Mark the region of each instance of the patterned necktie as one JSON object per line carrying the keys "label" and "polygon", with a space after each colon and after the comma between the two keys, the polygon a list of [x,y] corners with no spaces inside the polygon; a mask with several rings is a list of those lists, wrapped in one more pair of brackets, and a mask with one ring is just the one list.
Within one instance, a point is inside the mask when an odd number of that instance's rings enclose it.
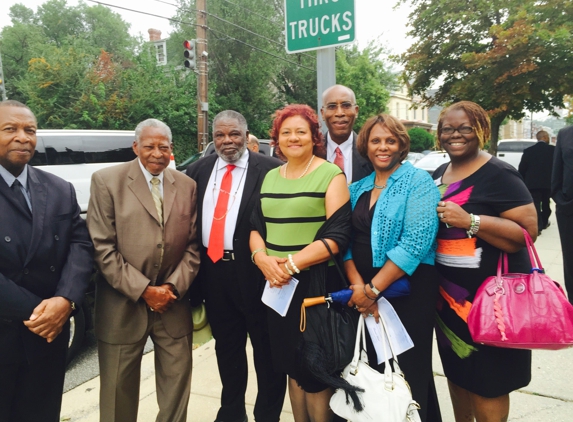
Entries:
{"label": "patterned necktie", "polygon": [[161,182],[158,177],[153,177],[151,180],[152,187],[151,191],[153,200],[156,208],[160,224],[163,226],[163,202],[160,190],[159,189],[159,185]]}
{"label": "patterned necktie", "polygon": [[11,188],[17,200],[22,206],[26,211],[28,215],[31,215],[31,211],[27,201],[26,200],[22,191],[22,185],[18,179],[15,179],[15,180],[12,185]]}
{"label": "patterned necktie", "polygon": [[336,164],[344,173],[344,157],[339,147],[338,146],[335,150],[335,155],[334,164]]}
{"label": "patterned necktie", "polygon": [[[151,181],[152,187],[151,191],[153,200],[158,214],[160,226],[163,227],[163,202],[160,190],[159,189],[159,184],[162,182],[156,177],[152,177]],[[159,267],[161,267],[163,257],[164,253],[164,248],[162,247],[160,252]]]}
{"label": "patterned necktie", "polygon": [[226,218],[228,211],[228,205],[232,183],[232,170],[237,166],[229,164],[225,173],[222,179],[221,185],[213,217],[207,253],[211,260],[215,263],[223,257],[224,249],[224,231]]}

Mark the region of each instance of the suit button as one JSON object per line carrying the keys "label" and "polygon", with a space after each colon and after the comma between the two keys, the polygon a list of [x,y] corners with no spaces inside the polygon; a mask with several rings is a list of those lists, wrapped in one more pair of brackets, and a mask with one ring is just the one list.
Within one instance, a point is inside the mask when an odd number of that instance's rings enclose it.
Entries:
{"label": "suit button", "polygon": [[157,244],[157,248],[162,248],[162,244]]}
{"label": "suit button", "polygon": [[50,271],[53,272],[57,269],[53,266],[50,266]]}
{"label": "suit button", "polygon": [[57,235],[55,235],[54,238],[56,241],[59,240],[59,236]]}
{"label": "suit button", "polygon": [[29,274],[29,269],[27,268],[26,267],[23,271],[24,274]]}
{"label": "suit button", "polygon": [[154,268],[158,268],[160,266],[158,264],[154,264]]}
{"label": "suit button", "polygon": [[6,242],[11,242],[11,238],[9,236],[5,236],[5,238],[4,238]]}

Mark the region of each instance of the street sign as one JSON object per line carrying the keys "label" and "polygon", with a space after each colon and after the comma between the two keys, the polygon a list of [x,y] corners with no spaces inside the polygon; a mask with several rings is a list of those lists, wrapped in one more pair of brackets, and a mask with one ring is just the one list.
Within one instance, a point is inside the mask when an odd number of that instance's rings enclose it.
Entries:
{"label": "street sign", "polygon": [[355,38],[355,0],[285,0],[285,26],[286,52],[295,53],[340,45],[353,42]]}

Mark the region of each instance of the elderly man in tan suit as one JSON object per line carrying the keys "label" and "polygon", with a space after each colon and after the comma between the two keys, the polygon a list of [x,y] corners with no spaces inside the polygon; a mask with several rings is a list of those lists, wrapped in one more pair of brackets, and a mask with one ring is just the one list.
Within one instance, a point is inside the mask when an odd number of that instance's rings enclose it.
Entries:
{"label": "elderly man in tan suit", "polygon": [[98,269],[96,297],[95,330],[97,336],[101,379],[100,406],[100,422],[136,422],[138,409],[141,358],[147,338],[151,337],[154,344],[159,412],[156,420],[166,422],[185,422],[189,400],[192,363],[192,335],[193,327],[188,290],[197,273],[199,262],[199,255],[196,228],[196,183],[183,174],[168,168],[172,148],[170,128],[159,120],[147,119],[136,127],[133,149],[138,157],[134,161],[101,170],[93,174],[87,218],[88,228],[95,247],[95,259]]}

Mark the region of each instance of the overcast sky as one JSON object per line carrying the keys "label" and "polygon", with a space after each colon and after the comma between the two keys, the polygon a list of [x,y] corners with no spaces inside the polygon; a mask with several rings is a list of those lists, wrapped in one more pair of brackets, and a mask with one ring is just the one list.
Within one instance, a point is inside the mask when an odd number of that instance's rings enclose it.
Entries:
{"label": "overcast sky", "polygon": [[[408,11],[404,6],[395,12],[392,9],[397,0],[355,0],[356,10],[356,38],[362,48],[367,42],[382,35],[381,42],[395,53],[403,53],[412,42],[405,37]],[[116,8],[111,9],[120,14],[125,21],[131,24],[131,31],[132,35],[142,34],[147,40],[147,29],[154,28],[161,30],[164,37],[172,29],[168,20],[145,15]],[[160,1],[152,0],[102,0],[103,3],[115,5],[163,16],[170,17],[174,15],[176,8]],[[2,12],[0,16],[0,28],[11,23],[8,14],[8,10],[13,4],[20,3],[36,11],[38,6],[46,2],[44,0],[2,0]],[[78,0],[67,0],[68,5],[78,5]],[[176,0],[166,0],[167,3],[176,3]],[[239,5],[242,0],[231,0]],[[86,1],[89,6],[97,3]]]}

